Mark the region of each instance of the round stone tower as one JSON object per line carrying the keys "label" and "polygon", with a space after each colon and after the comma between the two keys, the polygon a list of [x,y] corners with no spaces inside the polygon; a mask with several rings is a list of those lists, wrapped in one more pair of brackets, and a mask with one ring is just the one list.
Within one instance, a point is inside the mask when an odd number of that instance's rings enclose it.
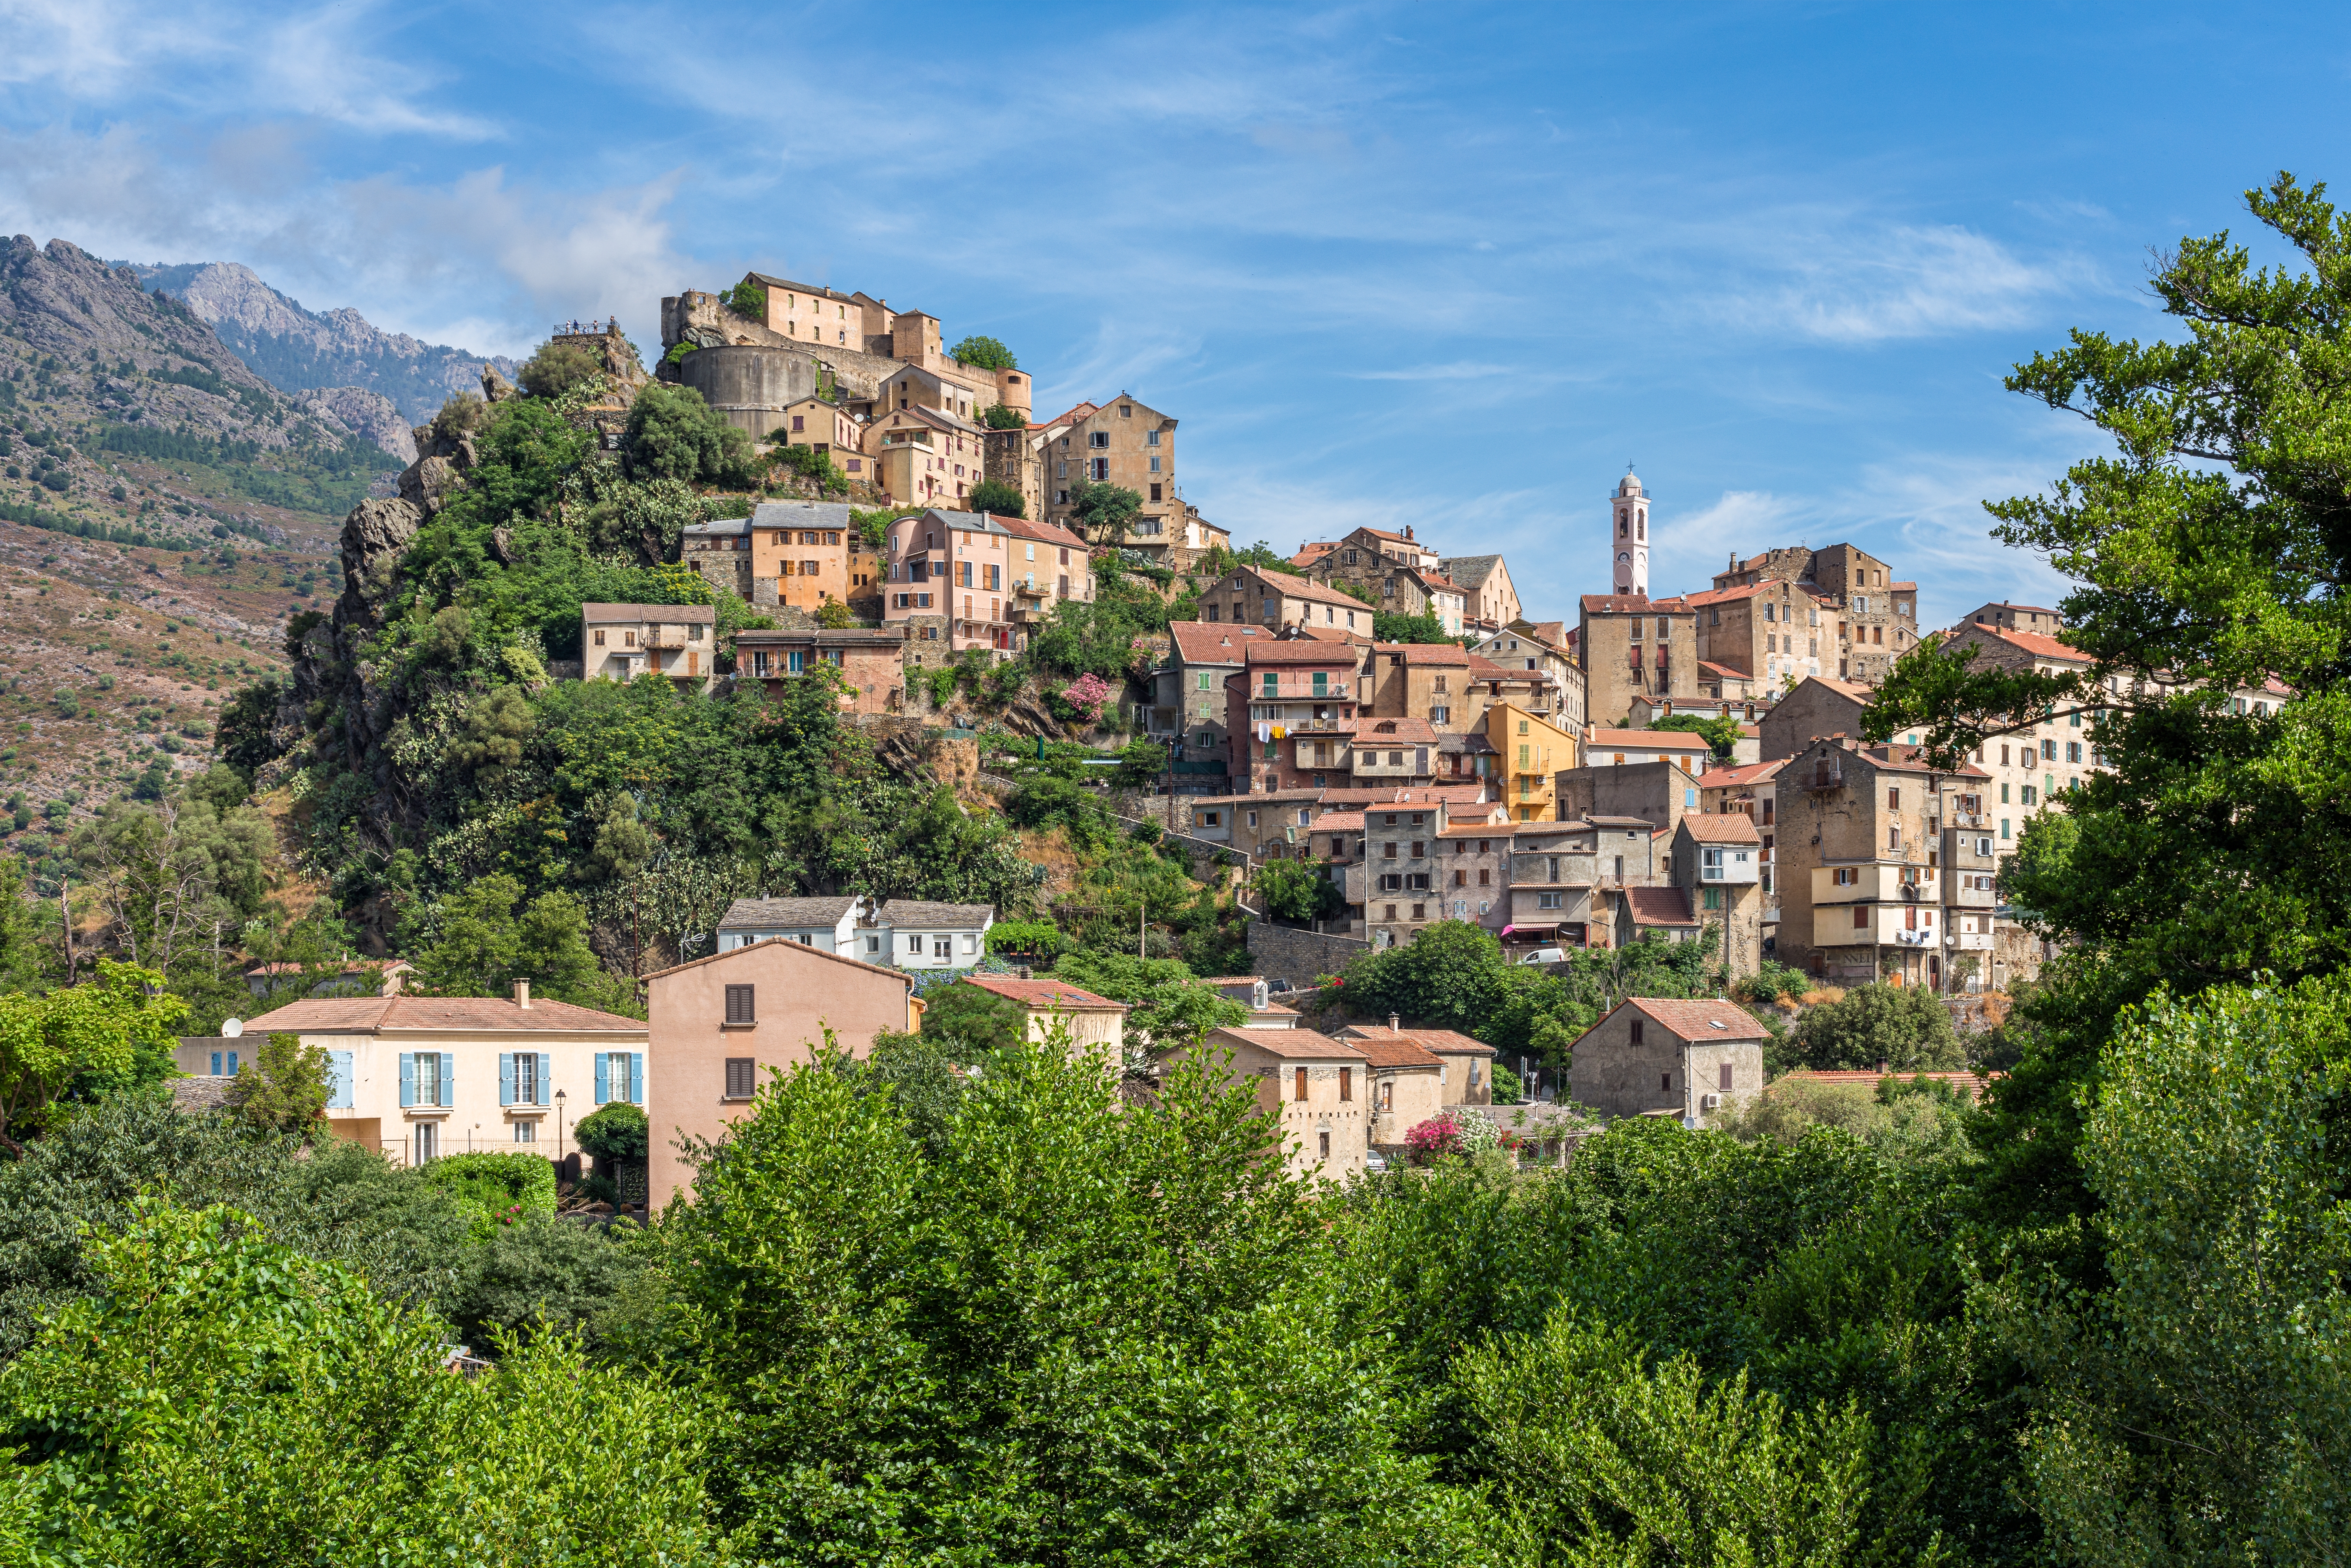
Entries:
{"label": "round stone tower", "polygon": [[1614,517],[1613,546],[1614,556],[1613,579],[1614,594],[1647,597],[1649,549],[1647,528],[1649,500],[1639,479],[1629,469],[1611,497]]}

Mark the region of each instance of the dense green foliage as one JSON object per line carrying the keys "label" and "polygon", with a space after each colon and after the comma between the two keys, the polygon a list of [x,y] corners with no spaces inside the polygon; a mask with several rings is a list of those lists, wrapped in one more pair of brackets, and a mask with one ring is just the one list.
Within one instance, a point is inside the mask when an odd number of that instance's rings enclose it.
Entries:
{"label": "dense green foliage", "polygon": [[965,509],[1012,517],[1025,517],[1025,500],[1017,486],[989,477],[974,486],[965,501]]}
{"label": "dense green foliage", "polygon": [[535,1153],[502,1152],[454,1154],[435,1160],[423,1170],[425,1185],[454,1197],[475,1240],[487,1239],[497,1228],[527,1224],[533,1218],[552,1218],[558,1204],[558,1186],[551,1162]]}
{"label": "dense green foliage", "polygon": [[535,398],[553,399],[563,397],[604,372],[601,359],[575,341],[550,340],[540,346],[518,369],[517,377],[521,389]]}
{"label": "dense green foliage", "polygon": [[1966,1065],[1946,1005],[1932,990],[1874,982],[1847,990],[1840,999],[1815,1004],[1804,1010],[1797,1034],[1798,1058],[1804,1066],[1826,1070],[1866,1068],[1886,1064],[1898,1071],[1950,1071]]}
{"label": "dense green foliage", "polygon": [[968,335],[954,346],[950,352],[951,357],[967,366],[991,371],[1017,370],[1018,362],[1012,351],[998,340],[984,335]]}
{"label": "dense green foliage", "polygon": [[321,1117],[331,1094],[326,1051],[315,1045],[304,1045],[297,1034],[273,1030],[264,1038],[248,1061],[242,1062],[227,1091],[227,1104],[240,1118],[256,1126],[276,1133],[298,1134],[306,1132]]}
{"label": "dense green foliage", "polygon": [[1707,739],[1713,748],[1714,760],[1727,765],[1733,759],[1736,744],[1741,737],[1740,727],[1736,721],[1727,718],[1711,718],[1691,714],[1678,714],[1654,720],[1646,727],[1650,729],[1683,732],[1696,734]]}
{"label": "dense green foliage", "polygon": [[921,1035],[957,1052],[960,1060],[977,1060],[997,1050],[1014,1046],[1028,1037],[1028,1010],[1018,1002],[965,981],[925,992]]}
{"label": "dense green foliage", "polygon": [[1373,635],[1379,643],[1432,644],[1447,643],[1450,638],[1439,619],[1430,612],[1410,616],[1401,612],[1375,609],[1373,620]]}
{"label": "dense green foliage", "polygon": [[763,326],[766,322],[768,296],[765,287],[747,277],[721,295],[720,299],[726,308],[738,317]]}

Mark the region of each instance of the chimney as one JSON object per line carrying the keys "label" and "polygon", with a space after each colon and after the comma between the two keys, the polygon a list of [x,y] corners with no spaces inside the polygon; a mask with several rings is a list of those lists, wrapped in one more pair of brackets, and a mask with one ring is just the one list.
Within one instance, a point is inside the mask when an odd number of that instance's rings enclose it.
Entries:
{"label": "chimney", "polygon": [[1389,1016],[1388,1021],[1390,1032],[1394,1033],[1400,1032],[1400,1016],[1392,1012]]}
{"label": "chimney", "polygon": [[531,1008],[530,983],[528,979],[517,978],[512,981],[513,1000],[519,1009],[528,1009]]}

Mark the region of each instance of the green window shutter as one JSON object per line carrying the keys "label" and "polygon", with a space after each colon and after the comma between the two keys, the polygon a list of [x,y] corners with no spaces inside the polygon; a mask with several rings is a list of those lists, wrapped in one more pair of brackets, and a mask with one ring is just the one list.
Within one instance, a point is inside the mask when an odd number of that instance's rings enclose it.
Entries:
{"label": "green window shutter", "polygon": [[502,1052],[499,1056],[499,1091],[501,1106],[511,1106],[515,1102],[516,1084],[515,1054],[510,1052]]}
{"label": "green window shutter", "polygon": [[611,1098],[610,1088],[610,1058],[608,1054],[601,1051],[594,1056],[594,1102],[599,1106],[608,1103]]}
{"label": "green window shutter", "polygon": [[632,1103],[642,1105],[643,1101],[643,1053],[631,1053],[629,1059],[629,1099]]}
{"label": "green window shutter", "polygon": [[455,1065],[454,1053],[441,1053],[440,1061],[439,1105],[445,1108],[453,1104]]}
{"label": "green window shutter", "polygon": [[399,1103],[403,1108],[413,1106],[415,1094],[415,1066],[413,1053],[401,1053],[399,1057]]}

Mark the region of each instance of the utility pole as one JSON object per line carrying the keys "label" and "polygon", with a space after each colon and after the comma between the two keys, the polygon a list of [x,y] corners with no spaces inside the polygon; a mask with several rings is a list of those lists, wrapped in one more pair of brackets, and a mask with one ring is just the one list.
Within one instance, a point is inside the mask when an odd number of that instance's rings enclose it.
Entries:
{"label": "utility pole", "polygon": [[76,964],[69,902],[69,882],[61,879],[60,905],[63,931],[64,951],[68,966],[68,984],[69,988],[77,983]]}

